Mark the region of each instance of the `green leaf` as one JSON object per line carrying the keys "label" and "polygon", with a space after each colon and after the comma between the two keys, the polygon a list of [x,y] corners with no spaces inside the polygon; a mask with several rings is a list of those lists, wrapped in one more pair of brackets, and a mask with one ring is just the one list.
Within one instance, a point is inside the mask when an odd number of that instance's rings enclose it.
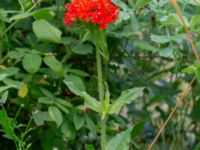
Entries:
{"label": "green leaf", "polygon": [[193,28],[197,25],[199,25],[200,19],[200,15],[196,15],[192,16],[192,19],[191,19],[189,27],[192,28]]}
{"label": "green leaf", "polygon": [[13,88],[18,89],[20,88],[21,84],[21,82],[10,79],[7,78],[3,80],[3,83]]}
{"label": "green leaf", "polygon": [[71,103],[66,100],[59,98],[55,98],[55,102],[67,107],[71,107],[72,109],[73,105]]}
{"label": "green leaf", "polygon": [[195,71],[196,68],[192,66],[190,67],[188,67],[181,70],[182,73],[192,74],[196,72]]}
{"label": "green leaf", "polygon": [[96,127],[94,123],[90,117],[86,116],[85,117],[87,125],[87,126],[91,132],[94,137],[98,136],[97,135]]}
{"label": "green leaf", "polygon": [[54,106],[49,106],[48,111],[50,117],[57,125],[58,128],[62,123],[63,121],[63,117],[62,114],[58,108]]}
{"label": "green leaf", "polygon": [[39,39],[44,40],[55,43],[61,43],[61,34],[62,32],[58,29],[45,20],[41,19],[43,20],[38,20],[33,23],[33,30],[35,34]]}
{"label": "green leaf", "polygon": [[196,62],[195,61],[195,65],[194,69],[195,75],[197,79],[197,80],[200,84],[200,63]]}
{"label": "green leaf", "polygon": [[130,135],[132,128],[130,128],[118,134],[110,140],[108,142],[106,145],[106,150],[128,150],[129,148],[128,143],[130,140]]}
{"label": "green leaf", "polygon": [[81,96],[84,98],[85,105],[91,109],[97,112],[101,112],[100,106],[100,102],[96,100],[96,99],[85,92],[82,92]]}
{"label": "green leaf", "polygon": [[11,121],[11,120],[8,116],[6,111],[4,110],[6,109],[1,109],[0,112],[0,123],[2,127],[4,132],[5,132],[5,137],[14,141],[18,142],[20,141],[19,139],[14,132],[14,125]]}
{"label": "green leaf", "polygon": [[45,64],[49,67],[55,72],[59,74],[61,77],[63,74],[63,67],[61,63],[53,56],[52,55],[48,55],[43,58]]}
{"label": "green leaf", "polygon": [[73,69],[69,68],[68,70],[67,68],[67,72],[73,73],[73,74],[84,77],[88,77],[89,75],[89,74],[81,70],[77,69]]}
{"label": "green leaf", "polygon": [[41,65],[42,59],[40,55],[33,53],[31,54],[26,54],[22,62],[24,69],[28,72],[33,74],[37,72],[39,69]]}
{"label": "green leaf", "polygon": [[33,14],[32,14],[35,19],[47,19],[45,20],[50,19],[51,19],[55,16],[55,12],[54,12],[48,8],[43,8],[45,9],[40,9],[33,12]]}
{"label": "green leaf", "polygon": [[171,47],[170,46],[165,48],[164,48],[159,51],[160,56],[165,57],[171,57],[173,55],[173,51]]}
{"label": "green leaf", "polygon": [[131,89],[130,89],[123,91],[118,99],[113,102],[113,104],[111,104],[109,111],[110,114],[117,113],[125,104],[129,104],[130,103],[138,97],[140,96],[143,91],[144,88],[133,88]]}
{"label": "green leaf", "polygon": [[90,144],[86,144],[85,147],[86,150],[95,150],[94,146]]}
{"label": "green leaf", "polygon": [[129,12],[125,11],[119,11],[119,19],[122,20],[127,20],[131,18],[129,17],[131,17]]}
{"label": "green leaf", "polygon": [[28,85],[26,83],[22,82],[21,83],[21,84],[18,90],[18,93],[17,93],[20,98],[25,98],[27,96],[29,89],[28,90]]}
{"label": "green leaf", "polygon": [[9,91],[5,91],[2,95],[1,100],[0,98],[0,103],[5,104],[6,101],[8,97]]}
{"label": "green leaf", "polygon": [[55,105],[62,111],[67,114],[69,114],[69,111],[66,106],[62,105],[59,103],[55,102]]}
{"label": "green leaf", "polygon": [[158,51],[158,49],[147,42],[143,40],[135,39],[134,40],[134,45],[142,50],[150,51],[153,52]]}
{"label": "green leaf", "polygon": [[75,47],[73,47],[72,51],[77,54],[84,55],[91,54],[93,49],[93,47],[89,44],[80,44],[76,45]]}
{"label": "green leaf", "polygon": [[152,1],[153,0],[137,0],[135,5],[134,8],[134,9],[138,9],[142,7],[144,7],[144,5],[145,5]]}
{"label": "green leaf", "polygon": [[41,97],[39,98],[38,99],[39,104],[40,103],[47,104],[53,104],[54,102],[52,98],[46,97]]}
{"label": "green leaf", "polygon": [[0,81],[4,80],[7,76],[7,74],[5,73],[1,73],[0,76]]}
{"label": "green leaf", "polygon": [[61,128],[62,134],[63,132],[64,137],[68,138],[70,140],[75,138],[76,134],[76,130],[71,122],[66,121],[62,124]]}
{"label": "green leaf", "polygon": [[120,7],[124,10],[128,10],[129,9],[125,3],[120,0],[112,0],[112,2],[116,5]]}
{"label": "green leaf", "polygon": [[77,95],[81,95],[81,93],[79,92],[85,91],[85,86],[82,79],[78,76],[74,75],[67,75],[65,78],[64,83],[67,85],[71,92],[72,92]]}
{"label": "green leaf", "polygon": [[48,90],[44,88],[40,87],[42,88],[40,88],[43,94],[48,97],[53,99],[54,98],[54,94]]}
{"label": "green leaf", "polygon": [[0,72],[3,73],[7,74],[7,76],[11,76],[16,75],[19,71],[20,69],[16,67],[10,67],[6,68],[1,71]]}
{"label": "green leaf", "polygon": [[166,35],[159,35],[151,34],[151,36],[150,36],[152,41],[163,44],[164,43],[168,43],[170,40],[168,36]]}
{"label": "green leaf", "polygon": [[64,81],[63,81],[67,86],[70,90],[72,92],[75,94],[84,98],[85,105],[91,109],[97,112],[100,112],[100,104],[96,99],[92,97],[88,94],[85,91],[85,87],[82,80],[78,76],[68,75]]}
{"label": "green leaf", "polygon": [[84,116],[78,113],[74,113],[73,118],[74,123],[76,130],[79,130],[84,124],[85,120]]}
{"label": "green leaf", "polygon": [[[178,15],[176,14],[171,14],[167,16],[163,16],[160,20],[160,21],[164,26],[169,25],[178,25],[178,26],[182,25],[182,23]],[[189,23],[186,17],[184,16],[183,15],[184,23],[185,21],[187,28],[189,25]]]}
{"label": "green leaf", "polygon": [[32,112],[32,114],[34,121],[37,126],[39,126],[43,125],[45,121],[52,121],[48,113],[49,112],[43,112],[39,110],[35,110],[37,111]]}
{"label": "green leaf", "polygon": [[13,16],[10,18],[9,19],[10,21],[23,19],[27,18],[33,15],[31,14],[33,13],[19,13],[21,14],[17,14]]}

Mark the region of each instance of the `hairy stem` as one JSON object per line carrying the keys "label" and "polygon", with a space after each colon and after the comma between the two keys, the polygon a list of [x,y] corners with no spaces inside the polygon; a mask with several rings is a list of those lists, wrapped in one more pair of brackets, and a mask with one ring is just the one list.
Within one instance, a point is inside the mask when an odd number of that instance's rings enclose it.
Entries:
{"label": "hairy stem", "polygon": [[102,66],[100,51],[98,39],[98,32],[99,32],[97,29],[96,34],[96,54],[97,68],[98,84],[98,89],[100,102],[101,108],[101,150],[105,150],[106,140],[106,119],[104,115],[105,107],[104,96],[103,83]]}

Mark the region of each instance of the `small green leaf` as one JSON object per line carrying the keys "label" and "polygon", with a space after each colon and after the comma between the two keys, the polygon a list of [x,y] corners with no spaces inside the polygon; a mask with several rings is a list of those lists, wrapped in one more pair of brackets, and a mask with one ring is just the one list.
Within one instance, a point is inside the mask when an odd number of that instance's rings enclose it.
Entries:
{"label": "small green leaf", "polygon": [[32,112],[32,114],[34,121],[37,126],[39,126],[43,125],[45,121],[52,121],[48,113],[49,112],[43,112],[39,110],[35,110],[37,111]]}
{"label": "small green leaf", "polygon": [[135,5],[134,8],[135,9],[139,9],[137,8],[145,7],[143,6],[151,2],[153,0],[137,0]]}
{"label": "small green leaf", "polygon": [[72,51],[77,54],[84,55],[91,54],[93,49],[93,47],[89,44],[80,44],[76,45],[75,47],[73,47]]}
{"label": "small green leaf", "polygon": [[46,97],[41,97],[39,98],[38,99],[39,104],[40,103],[47,104],[53,104],[54,102],[52,98]]}
{"label": "small green leaf", "polygon": [[87,125],[87,126],[91,132],[94,137],[98,136],[97,135],[96,127],[94,123],[90,117],[86,116],[85,117]]}
{"label": "small green leaf", "polygon": [[18,91],[18,96],[21,98],[25,98],[27,96],[29,89],[28,91],[28,87],[26,83],[23,82],[22,81]]}
{"label": "small green leaf", "polygon": [[166,35],[159,35],[151,34],[151,40],[158,43],[165,44],[163,43],[168,43],[170,40],[168,36]]}
{"label": "small green leaf", "polygon": [[192,74],[195,73],[195,67],[191,66],[192,67],[188,67],[181,70],[182,73]]}
{"label": "small green leaf", "polygon": [[52,55],[48,55],[43,58],[45,64],[49,67],[55,72],[59,74],[61,77],[63,74],[63,67],[61,63],[53,56]]}
{"label": "small green leaf", "polygon": [[129,10],[129,9],[125,3],[120,0],[112,0],[112,2],[116,5],[120,7],[124,10]]}
{"label": "small green leaf", "polygon": [[19,13],[21,14],[17,14],[13,16],[10,18],[9,19],[10,21],[24,19],[29,17],[33,14],[31,13]]}
{"label": "small green leaf", "polygon": [[33,30],[35,34],[39,39],[44,40],[55,43],[61,43],[61,34],[62,32],[58,29],[45,20],[41,19],[42,20],[36,20],[33,24]]}
{"label": "small green leaf", "polygon": [[86,144],[85,147],[86,150],[95,150],[94,146],[90,144]]}
{"label": "small green leaf", "polygon": [[69,102],[66,100],[59,98],[55,98],[55,102],[67,107],[73,107],[73,105]]}
{"label": "small green leaf", "polygon": [[7,76],[7,74],[5,73],[1,73],[0,76],[0,81],[4,80]]}
{"label": "small green leaf", "polygon": [[109,141],[108,142],[106,145],[106,150],[128,150],[129,148],[128,143],[130,140],[130,135],[132,128],[130,128],[118,134]]}
{"label": "small green leaf", "polygon": [[23,66],[26,71],[33,74],[37,72],[39,69],[41,65],[42,59],[40,55],[32,53],[33,54],[26,54],[24,58],[22,64],[23,62]]}
{"label": "small green leaf", "polygon": [[81,70],[77,69],[73,69],[69,68],[68,70],[67,68],[67,72],[73,73],[73,74],[84,77],[88,77],[89,75],[89,74]]}
{"label": "small green leaf", "polygon": [[55,16],[55,12],[54,12],[48,8],[43,8],[45,9],[40,9],[33,12],[33,14],[32,14],[35,19],[47,19],[45,20],[50,19],[51,19]]}
{"label": "small green leaf", "polygon": [[1,71],[0,72],[3,73],[7,74],[7,76],[11,76],[16,75],[19,71],[20,69],[16,67],[10,67],[6,68]]}
{"label": "small green leaf", "polygon": [[190,22],[190,26],[188,27],[192,28],[199,24],[200,20],[200,15],[193,15],[191,21]]}
{"label": "small green leaf", "polygon": [[20,141],[19,139],[14,132],[14,125],[11,121],[11,120],[8,116],[6,111],[4,110],[6,109],[1,109],[0,112],[0,123],[2,127],[4,132],[5,132],[5,137],[14,141],[18,142]]}
{"label": "small green leaf", "polygon": [[84,116],[78,113],[74,113],[73,118],[74,123],[76,130],[78,130],[83,126],[85,121]]}
{"label": "small green leaf", "polygon": [[85,105],[91,109],[97,112],[101,112],[99,100],[98,102],[96,99],[85,92],[82,92],[81,96],[84,98]]}
{"label": "small green leaf", "polygon": [[[64,82],[73,93],[74,93],[74,91],[71,86],[72,85],[73,85],[77,88],[78,88],[79,91],[85,91],[85,86],[82,79],[78,76],[74,75],[67,75],[65,78]],[[75,92],[75,94],[79,95],[79,93]]]}
{"label": "small green leaf", "polygon": [[76,135],[76,131],[72,123],[67,121],[66,121],[62,124],[61,128],[62,134],[63,132],[64,137],[68,138],[69,140],[74,139],[74,138]]}
{"label": "small green leaf", "polygon": [[73,92],[75,94],[84,98],[84,102],[86,106],[93,110],[97,112],[100,112],[100,104],[95,98],[91,96],[86,92],[85,91],[85,87],[83,83],[83,82],[80,77],[72,75],[68,75],[63,82],[65,83],[72,93]]}
{"label": "small green leaf", "polygon": [[110,114],[117,113],[125,104],[129,104],[130,103],[138,97],[140,96],[144,88],[134,88],[130,89],[123,91],[118,99],[113,102],[113,104],[111,104],[109,112]]}
{"label": "small green leaf", "polygon": [[5,91],[2,95],[1,100],[0,98],[0,103],[5,104],[6,101],[8,97],[9,91]]}
{"label": "small green leaf", "polygon": [[62,111],[67,114],[69,114],[69,111],[66,106],[60,104],[56,102],[55,101],[55,105]]}
{"label": "small green leaf", "polygon": [[134,41],[134,45],[142,50],[150,51],[154,52],[159,50],[157,48],[153,46],[149,43],[143,40],[135,39]]}
{"label": "small green leaf", "polygon": [[62,114],[58,108],[54,106],[49,106],[48,111],[50,118],[57,124],[57,128],[58,127],[62,124],[63,120]]}
{"label": "small green leaf", "polygon": [[[176,14],[171,14],[167,16],[163,16],[160,20],[161,23],[166,26],[167,25],[172,25],[170,24],[174,25],[178,25],[178,26],[182,25],[182,23],[178,15]],[[186,17],[184,16],[183,15],[184,23],[185,21],[187,28],[189,25],[189,23]]]}

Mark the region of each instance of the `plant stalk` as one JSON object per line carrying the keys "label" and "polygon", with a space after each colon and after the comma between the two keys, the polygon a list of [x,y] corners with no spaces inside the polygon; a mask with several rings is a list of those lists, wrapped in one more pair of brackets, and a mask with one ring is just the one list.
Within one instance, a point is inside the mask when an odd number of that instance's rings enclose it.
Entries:
{"label": "plant stalk", "polygon": [[105,150],[106,140],[106,118],[104,113],[105,111],[104,93],[103,87],[103,83],[102,68],[102,64],[101,60],[100,49],[98,39],[98,32],[99,32],[97,28],[96,35],[96,53],[97,69],[98,85],[98,89],[100,102],[101,108],[101,150]]}

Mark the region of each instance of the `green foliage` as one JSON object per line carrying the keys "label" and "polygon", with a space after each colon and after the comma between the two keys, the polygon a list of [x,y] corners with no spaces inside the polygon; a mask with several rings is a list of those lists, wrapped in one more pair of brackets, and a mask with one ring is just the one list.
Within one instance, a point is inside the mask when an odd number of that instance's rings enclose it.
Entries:
{"label": "green foliage", "polygon": [[41,20],[43,19],[39,20],[36,20],[33,24],[33,30],[35,34],[39,39],[49,41],[55,43],[60,43],[61,41],[61,31],[49,23],[45,20]]}
{"label": "green foliage", "polygon": [[[113,3],[119,6],[119,18],[104,31],[99,32],[91,25],[76,21],[70,29],[63,24],[63,14],[65,9],[64,0],[53,1],[41,0],[24,0],[12,1],[2,0],[0,11],[0,137],[0,149],[5,150],[9,149],[28,150],[42,149],[47,150],[57,149],[96,150],[100,150],[100,137],[101,125],[100,120],[105,116],[106,124],[106,150],[137,150],[144,149],[152,141],[160,126],[166,119],[176,102],[176,98],[180,95],[194,75],[197,79],[192,86],[191,92],[173,117],[155,145],[155,149],[199,149],[200,142],[199,135],[199,117],[200,103],[199,99],[200,65],[196,62],[190,45],[182,25],[181,21],[171,5],[170,1],[164,0],[112,0]],[[199,24],[200,20],[200,4],[198,0],[183,1],[179,0],[180,9],[183,11],[184,19],[198,50],[200,49],[200,28]],[[103,85],[105,105],[103,110],[99,100],[95,48],[97,44],[102,58]]]}

